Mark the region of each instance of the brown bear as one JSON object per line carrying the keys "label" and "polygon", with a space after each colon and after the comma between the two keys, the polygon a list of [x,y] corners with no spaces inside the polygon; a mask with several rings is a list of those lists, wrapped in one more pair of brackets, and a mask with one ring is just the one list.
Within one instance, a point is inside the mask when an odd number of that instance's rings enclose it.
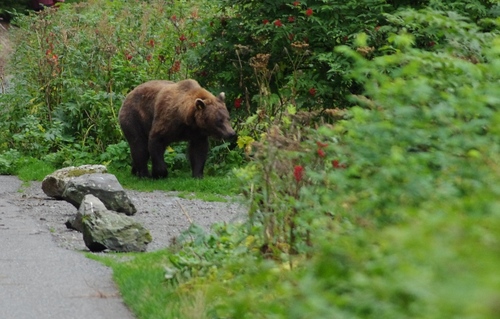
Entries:
{"label": "brown bear", "polygon": [[196,178],[202,178],[205,164],[209,149],[208,136],[220,139],[232,139],[237,135],[231,125],[229,114],[224,101],[225,97],[223,92],[216,97],[199,85],[197,81],[190,79],[176,82],[158,80],[146,82],[138,86],[127,95],[119,112],[119,120],[120,126],[130,146],[132,159],[132,174],[142,177],[150,176],[148,170],[148,161],[151,157],[152,165],[152,178],[162,178],[168,176],[167,166],[164,160],[164,153],[169,144],[180,141],[188,141],[188,157],[192,171],[192,176]]}

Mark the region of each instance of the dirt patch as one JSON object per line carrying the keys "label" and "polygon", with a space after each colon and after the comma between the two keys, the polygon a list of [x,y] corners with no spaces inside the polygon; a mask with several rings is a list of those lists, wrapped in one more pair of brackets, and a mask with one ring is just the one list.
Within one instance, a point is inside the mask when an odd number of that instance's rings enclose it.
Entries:
{"label": "dirt patch", "polygon": [[[148,251],[158,250],[169,246],[173,238],[179,235],[190,226],[190,220],[208,230],[212,224],[219,222],[237,222],[242,220],[246,214],[247,210],[241,203],[235,202],[226,203],[214,202],[206,202],[199,200],[189,200],[177,197],[175,193],[158,191],[146,192],[131,191],[127,190],[127,194],[134,203],[138,211],[133,217],[149,230],[154,240],[148,246]],[[28,215],[36,220],[40,227],[37,232],[50,232],[57,245],[69,249],[87,251],[81,233],[66,228],[65,223],[68,219],[76,214],[77,210],[74,206],[65,201],[51,199],[43,193],[40,182],[31,182],[29,187],[22,187],[20,192],[13,195],[12,201],[22,209],[22,213]]]}
{"label": "dirt patch", "polygon": [[3,93],[5,89],[5,76],[6,78],[5,70],[7,59],[11,52],[12,48],[9,40],[8,33],[9,26],[7,23],[0,21],[0,93]]}

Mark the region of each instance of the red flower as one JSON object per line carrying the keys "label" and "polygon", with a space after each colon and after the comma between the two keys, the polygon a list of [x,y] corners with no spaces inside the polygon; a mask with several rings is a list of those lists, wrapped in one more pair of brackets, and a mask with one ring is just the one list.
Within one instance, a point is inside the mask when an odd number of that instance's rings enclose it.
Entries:
{"label": "red flower", "polygon": [[327,143],[323,143],[319,141],[316,143],[319,148],[324,148],[328,146],[328,145]]}
{"label": "red flower", "polygon": [[132,61],[133,56],[130,54],[126,54],[126,59],[130,61],[131,59]]}
{"label": "red flower", "polygon": [[275,21],[274,24],[276,27],[281,27],[284,25],[282,23],[279,19]]}
{"label": "red flower", "polygon": [[262,21],[264,25],[268,24],[269,22],[269,20],[265,19]]}
{"label": "red flower", "polygon": [[186,41],[187,39],[185,35],[183,33],[179,38],[180,41]]}
{"label": "red flower", "polygon": [[304,168],[302,166],[298,165],[294,167],[294,172],[293,172],[296,182],[300,182],[302,180],[303,176]]}
{"label": "red flower", "polygon": [[170,70],[171,73],[176,73],[180,71],[181,63],[180,61],[176,60],[172,66]]}
{"label": "red flower", "polygon": [[148,42],[149,46],[154,47],[155,45],[155,41],[152,39],[151,38]]}
{"label": "red flower", "polygon": [[176,15],[172,15],[171,18],[172,21],[176,21],[177,19]]}
{"label": "red flower", "polygon": [[309,93],[311,96],[315,96],[315,95],[317,91],[315,88],[311,88],[309,91]]}
{"label": "red flower", "polygon": [[299,6],[300,5],[300,1],[294,1],[293,4],[295,6]]}
{"label": "red flower", "polygon": [[149,62],[150,62],[152,58],[151,54],[150,54],[146,56],[146,60]]}
{"label": "red flower", "polygon": [[308,17],[312,15],[313,15],[313,10],[312,8],[308,8],[305,13],[307,17],[308,15]]}
{"label": "red flower", "polygon": [[324,150],[320,148],[320,149],[317,150],[317,153],[319,157],[323,158],[327,155],[326,154]]}
{"label": "red flower", "polygon": [[347,166],[346,164],[342,164],[337,160],[332,160],[332,164],[333,168],[338,169],[342,168],[346,168]]}
{"label": "red flower", "polygon": [[239,97],[235,99],[234,103],[234,107],[236,108],[240,108],[242,103],[242,98]]}
{"label": "red flower", "polygon": [[295,21],[295,17],[291,16],[289,16],[288,19],[289,22],[293,23]]}

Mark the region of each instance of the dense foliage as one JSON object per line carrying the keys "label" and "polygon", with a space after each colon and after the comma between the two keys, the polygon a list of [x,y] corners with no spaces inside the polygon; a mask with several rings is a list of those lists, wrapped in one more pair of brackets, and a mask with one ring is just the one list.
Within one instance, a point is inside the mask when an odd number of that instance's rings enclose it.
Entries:
{"label": "dense foliage", "polygon": [[[128,147],[122,137],[117,121],[117,114],[125,95],[135,86],[152,79],[178,80],[194,76],[199,64],[199,51],[204,44],[205,22],[201,17],[212,15],[213,5],[198,6],[191,1],[180,1],[174,6],[169,6],[166,1],[93,1],[71,5],[64,5],[17,18],[12,38],[14,50],[10,60],[12,78],[9,92],[0,95],[1,115],[1,129],[5,132],[0,141],[0,150],[17,150],[25,156],[40,158],[57,167],[84,162],[102,162],[125,168],[129,162]],[[172,166],[185,165],[183,146],[174,146],[167,154],[167,162]],[[238,160],[237,153],[227,151],[228,143],[213,150],[211,159],[220,156],[222,162],[227,158]],[[213,161],[215,171],[225,163]]]}
{"label": "dense foliage", "polygon": [[[418,24],[402,25],[389,21],[383,13],[393,13],[407,6],[421,8],[426,6],[442,10],[454,10],[474,21],[496,16],[499,9],[492,0],[478,0],[473,2],[407,1],[366,0],[360,1],[276,1],[266,2],[226,0],[203,5],[186,0],[170,5],[167,0],[139,1],[94,0],[71,5],[63,3],[60,8],[18,17],[13,35],[14,44],[10,74],[13,78],[8,94],[0,95],[1,129],[6,132],[0,141],[0,151],[14,150],[24,155],[42,159],[57,167],[96,160],[125,169],[129,164],[128,148],[117,125],[116,115],[125,94],[139,83],[156,78],[176,80],[192,76],[215,93],[225,90],[240,138],[239,147],[247,148],[274,124],[282,124],[289,114],[308,110],[307,119],[331,122],[337,117],[336,109],[350,106],[349,94],[362,92],[362,83],[346,76],[353,62],[333,49],[341,45],[355,46],[355,35],[362,31],[369,35],[366,45],[356,49],[369,58],[387,54],[384,39],[390,34],[405,28],[415,36],[415,47],[431,51],[443,44],[443,34],[431,27],[422,30]],[[242,153],[225,143],[212,150],[209,160],[214,173],[243,163]],[[183,148],[174,146],[165,157],[172,168],[186,166]],[[486,31],[491,25],[486,23],[479,26]]]}
{"label": "dense foliage", "polygon": [[341,45],[352,45],[358,33],[363,32],[370,36],[366,46],[358,49],[368,56],[384,55],[385,37],[403,27],[411,28],[416,39],[416,48],[429,49],[442,42],[442,35],[407,26],[396,25],[387,20],[385,13],[394,13],[408,5],[416,9],[427,7],[444,11],[452,10],[475,21],[497,15],[498,8],[490,0],[472,1],[435,1],[431,0],[411,1],[360,0],[353,1],[331,0],[293,1],[285,0],[269,1],[235,0],[222,0],[225,10],[213,22],[212,37],[203,53],[210,62],[201,74],[209,81],[224,83],[230,96],[247,108],[246,116],[258,109],[272,117],[281,112],[288,103],[292,103],[300,109],[323,109],[349,106],[347,99],[350,93],[359,93],[362,89],[361,83],[344,77],[352,64],[346,57],[335,52],[334,48]]}

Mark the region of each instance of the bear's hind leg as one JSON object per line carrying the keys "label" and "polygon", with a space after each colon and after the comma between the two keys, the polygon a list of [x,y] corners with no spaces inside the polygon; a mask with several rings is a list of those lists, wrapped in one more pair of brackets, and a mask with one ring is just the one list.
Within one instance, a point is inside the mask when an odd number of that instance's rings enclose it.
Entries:
{"label": "bear's hind leg", "polygon": [[147,165],[149,160],[149,153],[148,148],[138,144],[135,148],[131,146],[132,162],[132,174],[141,177],[149,177],[149,173]]}
{"label": "bear's hind leg", "polygon": [[203,178],[204,172],[204,167],[208,156],[209,146],[208,137],[199,137],[201,138],[194,139],[189,142],[188,149],[188,155],[190,163],[192,170],[192,177],[197,178]]}

